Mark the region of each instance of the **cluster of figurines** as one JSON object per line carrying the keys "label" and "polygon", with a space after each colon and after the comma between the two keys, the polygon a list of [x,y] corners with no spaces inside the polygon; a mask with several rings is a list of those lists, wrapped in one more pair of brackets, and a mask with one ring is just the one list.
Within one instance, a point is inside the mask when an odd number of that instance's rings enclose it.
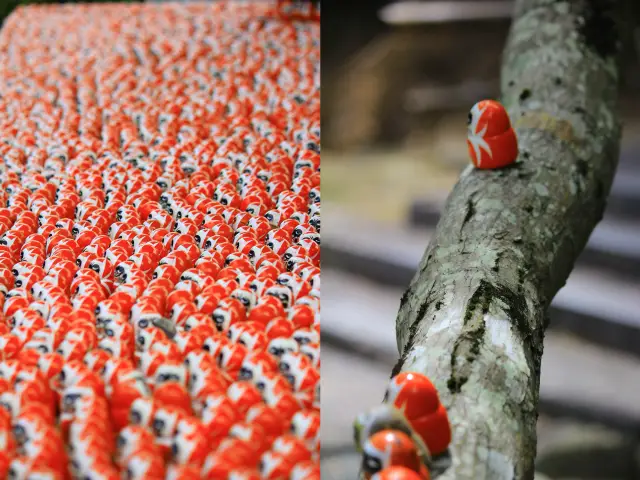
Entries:
{"label": "cluster of figurines", "polygon": [[212,3],[36,6],[17,9],[2,27],[0,42],[0,479],[162,480],[169,479],[319,480],[319,384],[320,210],[319,25],[315,22],[283,21],[272,2],[219,2]]}
{"label": "cluster of figurines", "polygon": [[278,13],[282,18],[286,18],[291,20],[295,20],[318,21],[320,18],[320,0],[310,1],[312,0],[278,0]]}
{"label": "cluster of figurines", "polygon": [[365,480],[429,480],[435,478],[450,466],[451,460],[448,448],[451,441],[451,429],[446,410],[441,403],[436,388],[427,376],[416,372],[402,372],[391,379],[382,404],[358,416],[354,424],[355,442],[358,449],[362,454],[361,478]]}

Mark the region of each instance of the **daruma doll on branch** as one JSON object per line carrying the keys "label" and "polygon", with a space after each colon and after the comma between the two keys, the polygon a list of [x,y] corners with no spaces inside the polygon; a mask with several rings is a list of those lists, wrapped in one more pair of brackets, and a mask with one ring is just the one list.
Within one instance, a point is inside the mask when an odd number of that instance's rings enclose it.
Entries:
{"label": "daruma doll on branch", "polygon": [[475,167],[482,169],[498,169],[512,164],[516,161],[518,154],[518,146],[515,132],[511,125],[509,117],[504,107],[498,102],[491,100],[484,100],[474,105],[469,113],[468,120],[468,132],[467,141],[469,154]]}

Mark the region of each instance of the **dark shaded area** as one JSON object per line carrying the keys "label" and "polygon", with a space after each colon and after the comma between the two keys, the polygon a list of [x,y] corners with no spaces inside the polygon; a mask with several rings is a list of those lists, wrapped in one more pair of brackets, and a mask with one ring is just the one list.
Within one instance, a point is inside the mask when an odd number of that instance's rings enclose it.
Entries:
{"label": "dark shaded area", "polygon": [[584,12],[584,23],[578,26],[578,31],[583,37],[586,45],[595,51],[603,58],[614,55],[619,51],[619,33],[612,14],[617,5],[615,1],[611,0],[587,0]]}
{"label": "dark shaded area", "polygon": [[378,18],[378,12],[381,7],[389,3],[389,0],[372,0],[365,2],[358,0],[323,0],[321,4],[322,8],[321,35],[322,63],[322,71],[323,77],[332,75],[339,66],[376,36],[381,34],[389,28]]}

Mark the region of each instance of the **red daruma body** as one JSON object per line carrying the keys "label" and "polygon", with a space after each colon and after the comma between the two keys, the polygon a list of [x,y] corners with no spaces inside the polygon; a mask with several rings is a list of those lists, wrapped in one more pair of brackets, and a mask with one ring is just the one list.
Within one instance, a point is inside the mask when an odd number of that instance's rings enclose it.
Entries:
{"label": "red daruma body", "polygon": [[501,168],[512,164],[516,161],[518,154],[518,146],[515,132],[511,125],[507,112],[500,103],[490,100],[484,100],[474,105],[469,113],[468,122],[468,134],[467,141],[469,154],[475,167],[482,169],[492,169]]}
{"label": "red daruma body", "polygon": [[438,456],[446,451],[451,441],[451,430],[446,410],[440,402],[436,388],[426,376],[415,372],[402,372],[391,379],[387,392],[386,402],[402,412],[416,434],[422,438],[432,456]]}

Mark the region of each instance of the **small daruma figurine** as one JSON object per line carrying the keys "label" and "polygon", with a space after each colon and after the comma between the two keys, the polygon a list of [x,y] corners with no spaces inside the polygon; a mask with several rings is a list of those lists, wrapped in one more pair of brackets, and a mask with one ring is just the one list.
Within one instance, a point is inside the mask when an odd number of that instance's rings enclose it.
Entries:
{"label": "small daruma figurine", "polygon": [[424,478],[417,473],[415,471],[403,466],[391,466],[377,473],[372,476],[372,480],[424,480]]}
{"label": "small daruma figurine", "polygon": [[402,412],[415,433],[422,438],[432,457],[436,457],[446,452],[451,441],[451,429],[446,410],[440,402],[437,390],[428,377],[416,372],[402,372],[391,379],[388,387],[385,401]]}
{"label": "small daruma figurine", "polygon": [[423,439],[414,431],[404,413],[388,403],[384,403],[359,414],[354,423],[354,439],[357,451],[362,452],[366,441],[376,433],[383,430],[393,430],[402,432],[409,436],[414,443],[417,449],[422,461],[425,465],[430,466],[432,460],[430,452]]}
{"label": "small daruma figurine", "polygon": [[491,100],[483,100],[474,105],[469,113],[468,120],[468,134],[467,141],[469,154],[475,167],[482,169],[495,169],[504,167],[514,163],[518,155],[517,139],[505,108],[498,102]]}
{"label": "small daruma figurine", "polygon": [[429,480],[430,476],[426,467],[420,460],[417,449],[409,436],[402,432],[395,430],[382,430],[372,435],[366,442],[363,449],[362,464],[362,472],[364,480],[371,480],[374,475],[389,467],[398,466],[403,467],[416,473],[421,480]]}

